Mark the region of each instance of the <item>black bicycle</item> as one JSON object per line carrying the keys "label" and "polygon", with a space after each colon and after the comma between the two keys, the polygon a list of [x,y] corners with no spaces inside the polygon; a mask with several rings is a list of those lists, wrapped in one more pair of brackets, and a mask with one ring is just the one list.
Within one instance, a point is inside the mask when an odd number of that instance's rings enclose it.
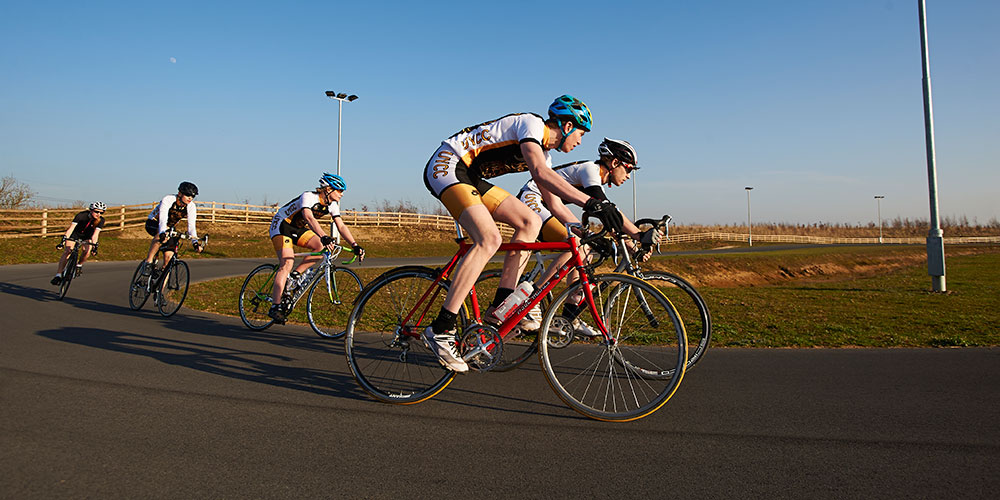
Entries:
{"label": "black bicycle", "polygon": [[[187,295],[190,280],[189,267],[180,257],[181,253],[182,241],[179,241],[174,256],[164,267],[158,266],[159,258],[159,251],[150,267],[150,273],[144,273],[145,262],[141,262],[134,273],[130,286],[129,295],[129,305],[132,310],[140,310],[151,295],[160,314],[165,317],[169,317],[178,311]],[[182,240],[191,239],[187,233],[179,233],[171,229],[166,235],[167,239],[176,238]],[[193,240],[192,244],[206,247],[208,242],[208,234],[202,238]],[[165,251],[161,248],[160,252]]]}
{"label": "black bicycle", "polygon": [[[63,299],[68,291],[72,280],[80,275],[80,270],[77,266],[81,245],[86,244],[91,244],[88,240],[83,240],[75,238],[65,238],[57,248],[61,248],[67,241],[74,243],[74,247],[67,259],[60,285],[58,296],[59,300]],[[97,244],[92,244],[96,248]]]}

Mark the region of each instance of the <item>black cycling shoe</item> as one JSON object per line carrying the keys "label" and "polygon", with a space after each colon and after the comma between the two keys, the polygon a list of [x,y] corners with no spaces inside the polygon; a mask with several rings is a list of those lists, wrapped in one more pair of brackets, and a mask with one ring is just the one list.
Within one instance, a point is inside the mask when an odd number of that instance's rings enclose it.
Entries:
{"label": "black cycling shoe", "polygon": [[59,286],[61,284],[62,278],[59,276],[54,276],[50,281],[51,284],[55,286]]}
{"label": "black cycling shoe", "polygon": [[286,317],[281,309],[280,305],[276,305],[271,306],[268,312],[268,316],[273,319],[275,323],[280,324],[286,324]]}

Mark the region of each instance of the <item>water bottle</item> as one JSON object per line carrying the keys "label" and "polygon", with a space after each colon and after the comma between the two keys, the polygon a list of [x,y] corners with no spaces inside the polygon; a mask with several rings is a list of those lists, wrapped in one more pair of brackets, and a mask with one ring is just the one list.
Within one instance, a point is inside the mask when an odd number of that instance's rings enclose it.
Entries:
{"label": "water bottle", "polygon": [[493,313],[495,317],[501,321],[504,321],[508,315],[524,302],[534,291],[533,284],[529,281],[524,281],[495,309]]}

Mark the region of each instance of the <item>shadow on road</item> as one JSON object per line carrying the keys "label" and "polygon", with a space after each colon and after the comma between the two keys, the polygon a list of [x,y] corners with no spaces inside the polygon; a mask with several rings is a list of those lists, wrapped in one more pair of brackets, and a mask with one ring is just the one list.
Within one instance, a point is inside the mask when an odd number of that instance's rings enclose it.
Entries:
{"label": "shadow on road", "polygon": [[293,361],[292,357],[178,339],[162,338],[134,333],[93,328],[66,327],[58,329],[39,331],[38,335],[55,340],[96,348],[153,358],[163,363],[185,367],[216,375],[323,395],[368,400],[349,375],[332,371],[289,366],[283,363]]}

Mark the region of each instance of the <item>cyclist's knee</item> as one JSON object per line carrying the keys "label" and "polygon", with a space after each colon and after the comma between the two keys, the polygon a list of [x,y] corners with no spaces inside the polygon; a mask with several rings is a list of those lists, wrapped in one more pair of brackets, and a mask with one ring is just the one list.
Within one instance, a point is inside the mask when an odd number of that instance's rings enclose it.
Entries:
{"label": "cyclist's knee", "polygon": [[484,231],[479,237],[478,241],[475,241],[475,245],[490,253],[495,253],[503,242],[503,239],[498,229],[491,231]]}

